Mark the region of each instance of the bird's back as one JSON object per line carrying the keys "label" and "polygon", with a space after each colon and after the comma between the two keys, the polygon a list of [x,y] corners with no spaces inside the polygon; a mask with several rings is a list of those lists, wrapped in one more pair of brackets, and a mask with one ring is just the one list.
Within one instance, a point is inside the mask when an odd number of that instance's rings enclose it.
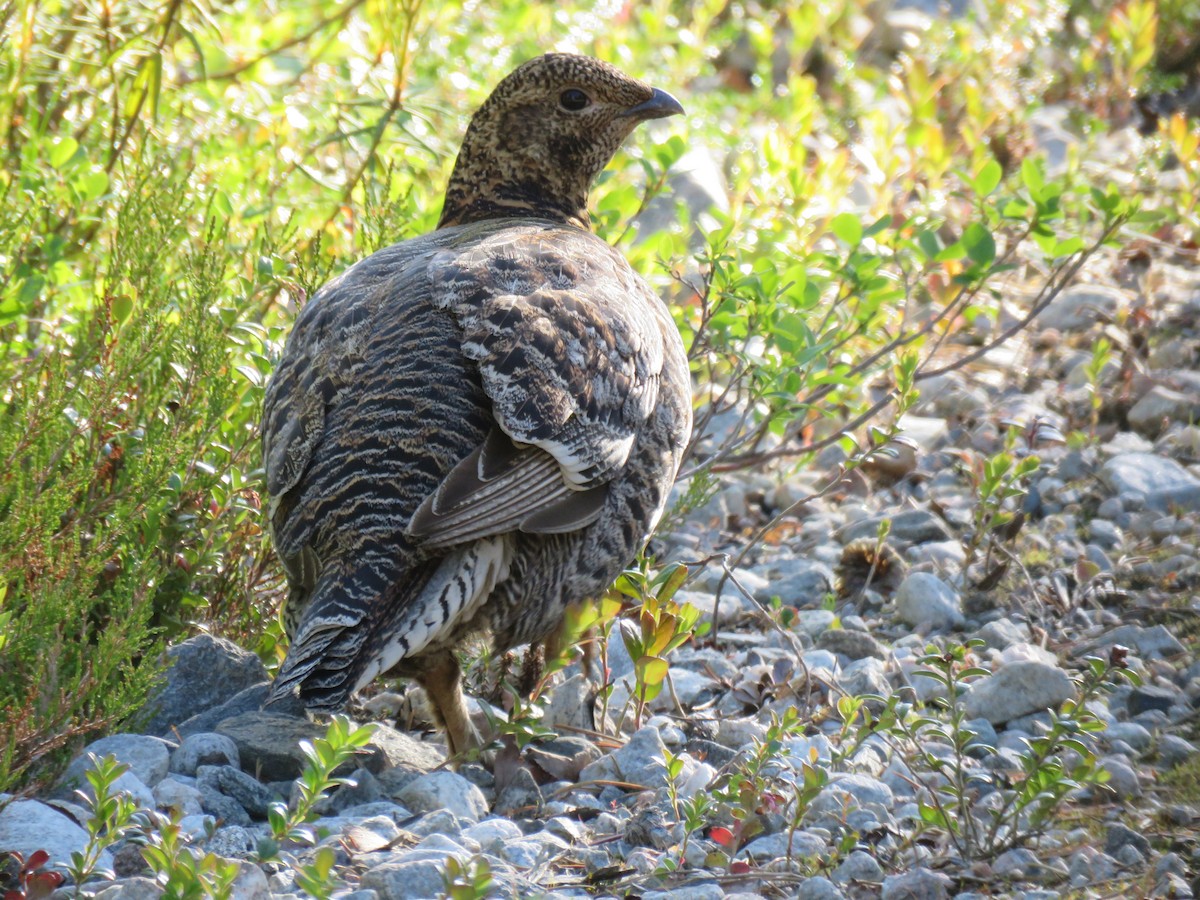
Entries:
{"label": "bird's back", "polygon": [[[273,534],[292,586],[286,617],[292,642],[276,690],[298,686],[309,707],[338,708],[349,693],[383,670],[418,666],[421,653],[452,645],[471,629],[488,628],[506,645],[542,637],[557,625],[565,605],[602,589],[628,560],[661,510],[690,427],[690,395],[682,346],[663,305],[610,246],[576,226],[510,218],[448,228],[378,251],[326,286],[301,312],[267,393],[263,432]],[[492,465],[496,481],[471,482]]]}

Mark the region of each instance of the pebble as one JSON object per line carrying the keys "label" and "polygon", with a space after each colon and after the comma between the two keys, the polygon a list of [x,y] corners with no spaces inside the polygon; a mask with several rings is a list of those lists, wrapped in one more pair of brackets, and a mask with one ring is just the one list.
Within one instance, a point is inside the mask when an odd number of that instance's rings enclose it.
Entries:
{"label": "pebble", "polygon": [[488,804],[479,788],[457,773],[448,771],[439,771],[421,776],[408,783],[397,795],[398,800],[415,813],[443,811],[448,812],[459,819],[474,823],[483,818],[488,813]]}
{"label": "pebble", "polygon": [[896,593],[896,612],[902,621],[913,626],[922,626],[935,630],[963,625],[964,619],[959,595],[946,583],[932,574],[923,572],[912,572],[902,581]]}
{"label": "pebble", "polygon": [[974,683],[964,701],[964,709],[970,718],[982,718],[993,724],[1005,723],[1029,714],[1050,708],[1056,708],[1073,694],[1074,686],[1068,674],[1057,666],[1035,661],[1020,661],[1004,666],[990,676]]}

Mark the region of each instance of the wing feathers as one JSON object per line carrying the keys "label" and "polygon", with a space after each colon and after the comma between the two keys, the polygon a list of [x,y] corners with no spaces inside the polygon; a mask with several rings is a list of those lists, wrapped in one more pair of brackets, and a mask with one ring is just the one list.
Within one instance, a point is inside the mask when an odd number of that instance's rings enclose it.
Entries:
{"label": "wing feathers", "polygon": [[535,447],[518,448],[500,429],[493,429],[485,441],[457,465],[446,477],[436,491],[425,499],[410,521],[407,532],[428,548],[439,548],[517,530],[533,533],[558,533],[577,529],[595,520],[600,513],[607,491],[606,486],[582,492],[571,488],[564,479],[560,465],[551,455]]}

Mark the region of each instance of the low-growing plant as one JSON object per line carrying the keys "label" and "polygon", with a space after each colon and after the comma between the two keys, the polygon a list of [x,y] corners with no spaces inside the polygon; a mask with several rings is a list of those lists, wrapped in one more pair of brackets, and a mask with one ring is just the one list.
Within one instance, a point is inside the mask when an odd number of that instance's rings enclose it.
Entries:
{"label": "low-growing plant", "polygon": [[145,813],[141,828],[145,843],[142,853],[165,900],[226,900],[231,896],[234,882],[240,871],[239,863],[223,859],[211,853],[200,853],[191,849],[179,823],[156,812]]}
{"label": "low-growing plant", "polygon": [[295,884],[307,894],[320,900],[328,900],[341,884],[341,880],[335,872],[334,867],[338,856],[330,846],[320,846],[314,852],[310,860],[296,867]]}
{"label": "low-growing plant", "polygon": [[[806,726],[795,708],[788,708],[780,715],[773,714],[764,736],[756,739],[746,755],[730,770],[716,780],[710,789],[714,799],[720,803],[722,813],[731,819],[732,827],[714,826],[709,835],[724,849],[718,852],[722,858],[712,862],[727,868],[731,867],[738,850],[764,830],[759,817],[764,814],[783,814],[791,803],[808,808],[804,800],[808,793],[798,794],[785,741],[803,734]],[[793,819],[798,822],[804,811],[797,808]]]}
{"label": "low-growing plant", "polygon": [[64,880],[64,875],[57,870],[44,868],[50,860],[50,854],[44,850],[38,850],[26,857],[18,851],[9,852],[0,858],[0,872],[5,876],[5,880],[15,886],[6,889],[3,895],[4,900],[40,900],[51,896]]}
{"label": "low-growing plant", "polygon": [[445,889],[441,900],[484,900],[493,894],[493,880],[490,866],[486,859],[476,855],[465,861],[451,855],[446,861],[443,877]]}
{"label": "low-growing plant", "polygon": [[[848,727],[852,722],[860,735],[875,734],[887,740],[896,753],[910,756],[911,777],[922,790],[918,797],[920,827],[913,840],[932,832],[944,835],[960,858],[969,861],[990,858],[1033,841],[1044,832],[1076,791],[1104,784],[1108,776],[1083,738],[1104,730],[1104,724],[1087,706],[1102,692],[1110,692],[1123,682],[1140,683],[1139,677],[1125,666],[1126,648],[1114,646],[1106,659],[1086,658],[1084,671],[1074,679],[1076,693],[1057,710],[1047,710],[1051,721],[1045,731],[1029,740],[1015,772],[995,771],[972,764],[971,753],[995,753],[969,725],[963,699],[967,686],[991,673],[971,663],[971,655],[984,642],[975,640],[941,649],[930,644],[913,675],[937,682],[936,699],[915,707],[895,693],[889,698],[856,698],[838,707]],[[977,802],[981,784],[998,792],[999,801],[982,808]]]}
{"label": "low-growing plant", "polygon": [[91,812],[84,824],[87,840],[83,850],[71,852],[68,871],[75,885],[75,896],[78,897],[84,883],[96,875],[110,879],[114,877],[113,871],[98,869],[101,853],[126,836],[135,827],[137,806],[127,792],[113,790],[117,781],[128,770],[128,766],[120,763],[110,754],[99,760],[92,754],[88,754],[90,767],[84,775],[92,791],[80,790],[76,792],[84,806]]}
{"label": "low-growing plant", "polygon": [[[355,726],[345,715],[333,715],[324,737],[299,743],[307,762],[297,782],[298,790],[293,809],[282,803],[273,803],[268,809],[268,823],[272,837],[260,845],[259,853],[262,858],[270,858],[277,853],[281,842],[316,844],[317,836],[309,824],[316,816],[314,807],[332,788],[353,783],[352,779],[333,775],[334,771],[351,759],[368,744],[375,729],[373,724]],[[314,877],[319,874],[321,867],[315,863]]]}
{"label": "low-growing plant", "polygon": [[707,625],[700,623],[700,611],[688,603],[679,604],[672,598],[688,578],[688,568],[682,565],[673,565],[666,568],[652,578],[647,578],[645,570],[628,571],[616,588],[641,602],[635,610],[636,619],[620,619],[621,636],[634,665],[635,686],[631,699],[634,705],[634,729],[640,728],[646,706],[660,694],[669,677],[669,665],[665,656],[689,640],[705,633]]}
{"label": "low-growing plant", "polygon": [[993,557],[1013,539],[1025,521],[1025,514],[1019,504],[1028,492],[1028,484],[1040,467],[1040,458],[1032,454],[1016,455],[1019,429],[1010,428],[1006,435],[1005,449],[989,457],[971,457],[968,474],[974,494],[971,531],[964,545],[963,573],[968,573],[982,555],[983,575],[979,583],[993,583],[1007,565],[1007,558],[998,566],[993,565]]}

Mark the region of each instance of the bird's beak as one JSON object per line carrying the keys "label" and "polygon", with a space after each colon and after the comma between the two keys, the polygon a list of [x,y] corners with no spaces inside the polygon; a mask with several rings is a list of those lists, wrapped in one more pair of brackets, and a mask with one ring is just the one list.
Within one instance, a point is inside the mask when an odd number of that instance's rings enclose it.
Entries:
{"label": "bird's beak", "polygon": [[629,108],[622,113],[622,117],[633,117],[639,121],[681,114],[685,112],[682,106],[673,96],[666,92],[658,89],[654,89],[651,97],[646,101]]}

